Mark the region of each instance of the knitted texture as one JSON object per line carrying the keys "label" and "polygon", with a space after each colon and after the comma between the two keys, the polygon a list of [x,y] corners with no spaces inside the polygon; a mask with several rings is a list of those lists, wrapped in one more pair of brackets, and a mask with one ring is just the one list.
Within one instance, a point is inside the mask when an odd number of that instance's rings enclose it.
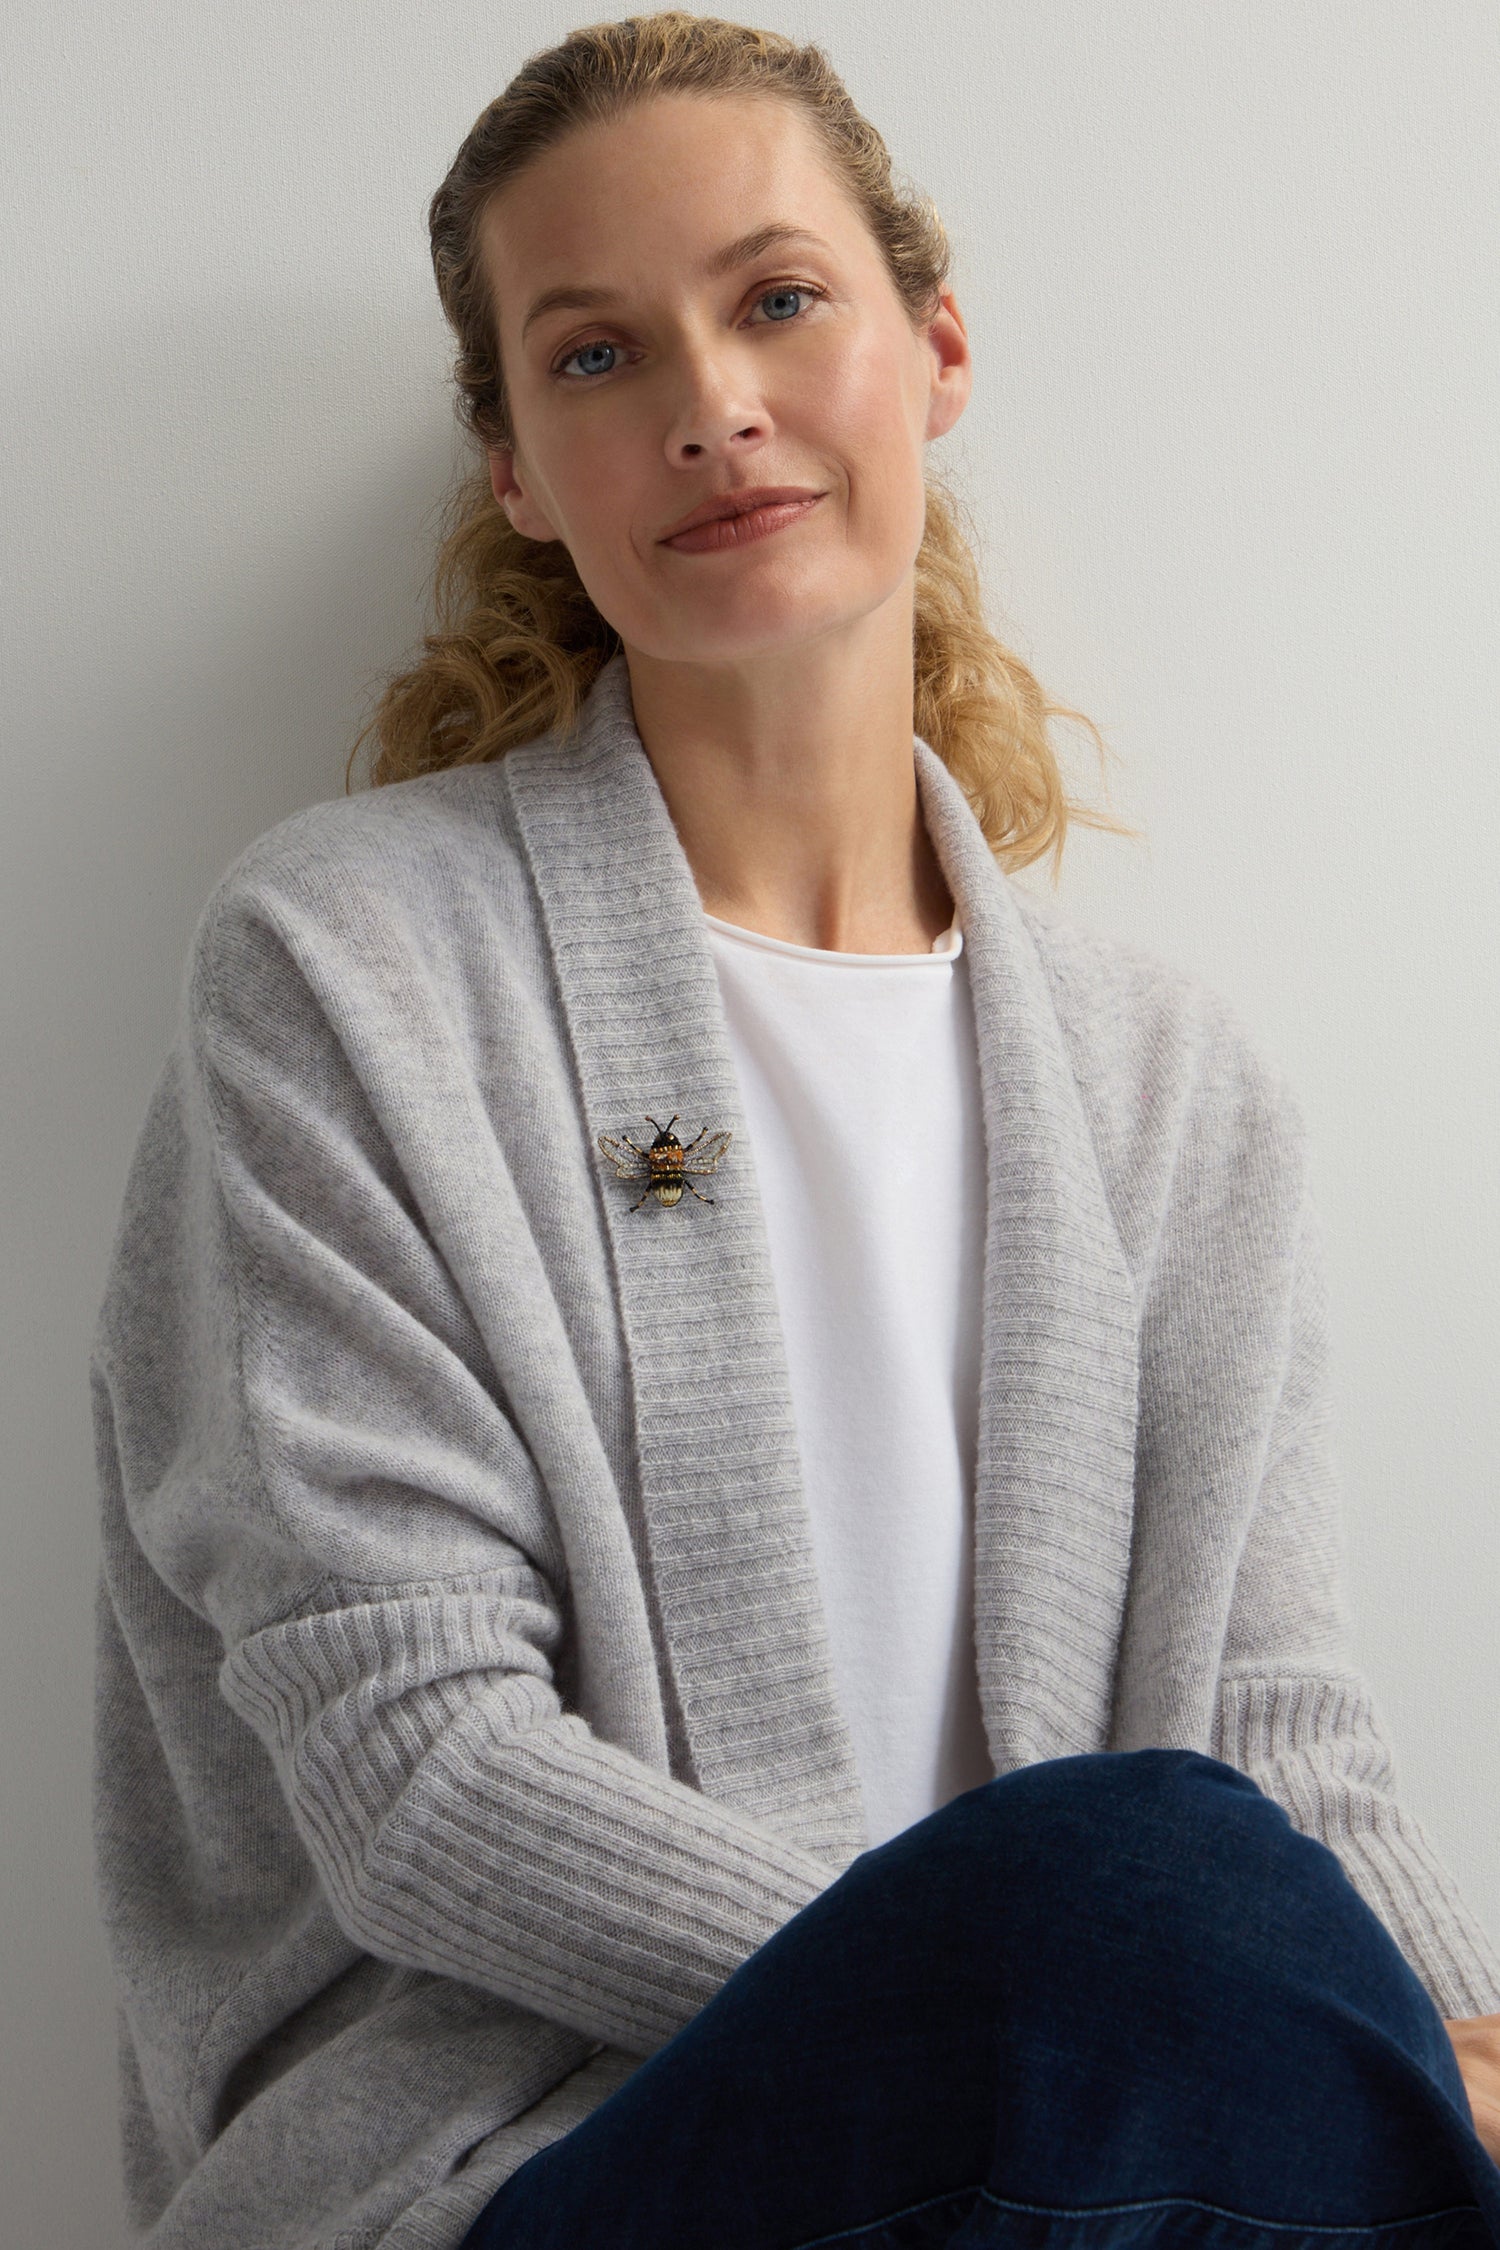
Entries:
{"label": "knitted texture", "polygon": [[[695,885],[634,724],[623,657],[600,674],[575,735],[294,814],[239,855],[203,909],[182,981],[179,1021],[131,1165],[90,1363],[103,1527],[97,1714],[97,1872],[120,1991],[126,2176],[133,2222],[155,2250],[441,2250],[458,2242],[497,2185],[620,2084],[868,1844],[850,1737],[834,1689],[756,1175]],[[1335,1854],[1447,2015],[1500,2010],[1500,1961],[1397,1789],[1389,1740],[1350,1653],[1322,1259],[1296,1098],[1222,998],[1145,951],[1084,932],[1001,872],[957,783],[917,738],[922,807],[963,923],[978,1034],[988,1164],[974,1617],[982,1702],[996,1771],[1076,1752],[1186,1745],[1232,1761]],[[707,1206],[643,1204],[603,1166],[594,1139],[673,1115],[736,1133]]]}

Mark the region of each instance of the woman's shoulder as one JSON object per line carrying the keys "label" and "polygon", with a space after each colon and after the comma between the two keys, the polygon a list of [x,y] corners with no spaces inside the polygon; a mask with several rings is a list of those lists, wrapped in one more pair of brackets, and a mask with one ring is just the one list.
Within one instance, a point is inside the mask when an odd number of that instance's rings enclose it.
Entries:
{"label": "woman's shoulder", "polygon": [[425,884],[440,892],[447,871],[467,857],[504,860],[518,857],[518,841],[509,798],[498,761],[450,768],[303,806],[287,814],[249,840],[224,867],[212,891],[214,899],[324,891],[332,880],[342,886],[376,883],[389,898],[394,884],[404,897],[420,896]]}
{"label": "woman's shoulder", "polygon": [[1273,1039],[1253,1024],[1240,1003],[1219,986],[1143,942],[1084,924],[1057,902],[1014,883],[1011,888],[1042,965],[1079,1085],[1099,1118],[1140,1131],[1149,1123],[1175,1137],[1195,1119],[1221,1136],[1232,1122],[1237,1132],[1303,1140],[1304,1126],[1298,1092]]}
{"label": "woman's shoulder", "polygon": [[399,947],[409,940],[437,947],[443,931],[472,920],[476,910],[502,936],[507,925],[528,930],[534,913],[533,897],[508,790],[498,761],[453,768],[306,805],[282,817],[242,846],[221,870],[201,909],[193,941],[196,949],[225,927],[251,922],[268,924],[297,948]]}
{"label": "woman's shoulder", "polygon": [[224,866],[197,915],[183,969],[183,997],[192,1020],[214,1020],[233,1011],[237,990],[254,986],[264,1008],[301,1006],[304,989],[401,1014],[450,1002],[459,1007],[480,978],[493,989],[514,973],[529,985],[543,974],[537,902],[499,762],[453,768],[300,807],[256,835]]}

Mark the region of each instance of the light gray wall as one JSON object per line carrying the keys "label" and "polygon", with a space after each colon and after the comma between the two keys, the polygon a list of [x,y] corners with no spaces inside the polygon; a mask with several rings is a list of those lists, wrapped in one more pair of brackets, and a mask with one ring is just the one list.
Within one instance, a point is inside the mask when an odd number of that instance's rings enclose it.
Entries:
{"label": "light gray wall", "polygon": [[[1005,0],[908,8],[829,3],[760,20],[817,37],[952,225],[979,382],[947,455],[972,495],[997,613],[1054,694],[1091,712],[1118,753],[1115,807],[1150,833],[1146,849],[1076,834],[1062,892],[1081,918],[1144,940],[1228,992],[1291,1070],[1308,1111],[1330,1241],[1358,1648],[1394,1728],[1403,1785],[1481,1917],[1500,1934],[1497,1588],[1500,1584],[1500,1204],[1495,1181],[1500,655],[1500,298],[1496,298],[1500,20],[1490,0]],[[11,21],[4,164],[4,887],[6,1350],[3,1620],[1,2237],[109,2250],[119,2242],[109,1982],[92,1906],[86,1795],[95,1535],[84,1360],[128,1158],[163,1051],[188,933],[216,874],[244,843],[292,808],[336,794],[368,693],[419,633],[434,509],[452,458],[445,342],[426,259],[423,208],[473,117],[526,55],[589,14],[458,0],[27,5]],[[1075,736],[1074,778],[1094,784],[1088,745]]]}

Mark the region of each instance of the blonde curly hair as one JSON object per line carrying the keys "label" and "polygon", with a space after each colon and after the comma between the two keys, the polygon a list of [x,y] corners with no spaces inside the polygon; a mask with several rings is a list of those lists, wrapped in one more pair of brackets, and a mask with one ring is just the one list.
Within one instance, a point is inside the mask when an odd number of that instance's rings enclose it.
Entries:
{"label": "blonde curly hair", "polygon": [[[923,326],[935,313],[951,267],[950,241],[929,198],[897,189],[886,142],[858,110],[822,48],[761,29],[674,9],[576,28],[560,44],[534,55],[477,118],[428,207],[431,252],[441,304],[458,341],[453,368],[459,424],[481,449],[515,443],[494,315],[481,258],[479,223],[489,197],[574,128],[610,119],[657,93],[764,94],[799,106],[864,215],[911,321]],[[570,731],[592,682],[622,641],[586,594],[565,544],[536,542],[515,531],[493,495],[487,459],[461,473],[447,499],[433,584],[433,625],[414,664],[389,676],[348,760],[373,736],[372,787],[496,756],[555,727]],[[1069,820],[1124,836],[1138,833],[1068,796],[1047,729],[1051,718],[1077,719],[1092,735],[1102,760],[1110,753],[1092,719],[1047,697],[1030,668],[991,631],[962,503],[928,462],[924,531],[914,571],[914,727],[958,779],[1001,865],[1017,869],[1053,852],[1055,883]]]}

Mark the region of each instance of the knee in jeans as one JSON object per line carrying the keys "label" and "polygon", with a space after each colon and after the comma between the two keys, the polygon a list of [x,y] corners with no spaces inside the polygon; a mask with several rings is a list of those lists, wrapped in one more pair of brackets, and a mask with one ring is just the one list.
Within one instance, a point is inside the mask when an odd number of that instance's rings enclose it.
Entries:
{"label": "knee in jeans", "polygon": [[1021,1857],[1039,1880],[1046,1880],[1050,1862],[1060,1881],[1087,1881],[1094,1870],[1105,1881],[1110,1861],[1121,1854],[1162,1859],[1206,1847],[1213,1838],[1258,1839],[1257,1858],[1297,1849],[1299,1840],[1287,1816],[1245,1773],[1205,1754],[1173,1747],[1149,1747],[1129,1752],[1088,1753],[1040,1761],[1013,1770],[971,1792],[952,1808],[960,1826],[975,1840],[987,1839],[999,1858],[1013,1865]]}
{"label": "knee in jeans", "polygon": [[1033,1810],[1074,1805],[1145,1825],[1168,1819],[1175,1829],[1196,1813],[1210,1821],[1222,1811],[1227,1795],[1269,1802],[1248,1775],[1196,1750],[1159,1746],[1124,1752],[1087,1753],[1037,1761],[1011,1771],[972,1793],[979,1816],[1004,1820],[1024,1806]]}
{"label": "knee in jeans", "polygon": [[1245,1851],[1247,1827],[1286,1821],[1246,1776],[1198,1752],[1149,1747],[1129,1753],[1094,1753],[1035,1761],[970,1790],[853,1863],[840,1887],[859,1896],[859,1918],[870,1927],[872,1915],[914,1916],[916,1927],[937,1916],[950,1949],[968,1946],[981,1981],[1014,1943],[1042,1964],[1061,1937],[1072,1960],[1094,1942],[1108,1947],[1121,1918],[1133,1922],[1136,1899],[1151,1904],[1156,1926],[1176,1943],[1193,1917],[1213,1910],[1211,1893],[1197,1877],[1213,1856],[1233,1863],[1237,1880],[1256,1881],[1246,1862],[1258,1863],[1269,1891],[1281,1872],[1280,1848]]}
{"label": "knee in jeans", "polygon": [[1156,1866],[1167,1890],[1177,1889],[1176,1876],[1214,1858],[1233,1860],[1248,1884],[1259,1878],[1272,1890],[1288,1874],[1287,1855],[1309,1848],[1282,1811],[1245,1774],[1200,1752],[1168,1747],[1149,1747],[1130,1752],[1091,1753],[1034,1761],[968,1791],[864,1857],[856,1881],[913,1880],[942,1886],[949,1915],[971,1919],[981,1937],[995,1911],[1014,1912],[1022,1900],[1033,1900],[1037,1911],[1066,1899],[1077,1913]]}

